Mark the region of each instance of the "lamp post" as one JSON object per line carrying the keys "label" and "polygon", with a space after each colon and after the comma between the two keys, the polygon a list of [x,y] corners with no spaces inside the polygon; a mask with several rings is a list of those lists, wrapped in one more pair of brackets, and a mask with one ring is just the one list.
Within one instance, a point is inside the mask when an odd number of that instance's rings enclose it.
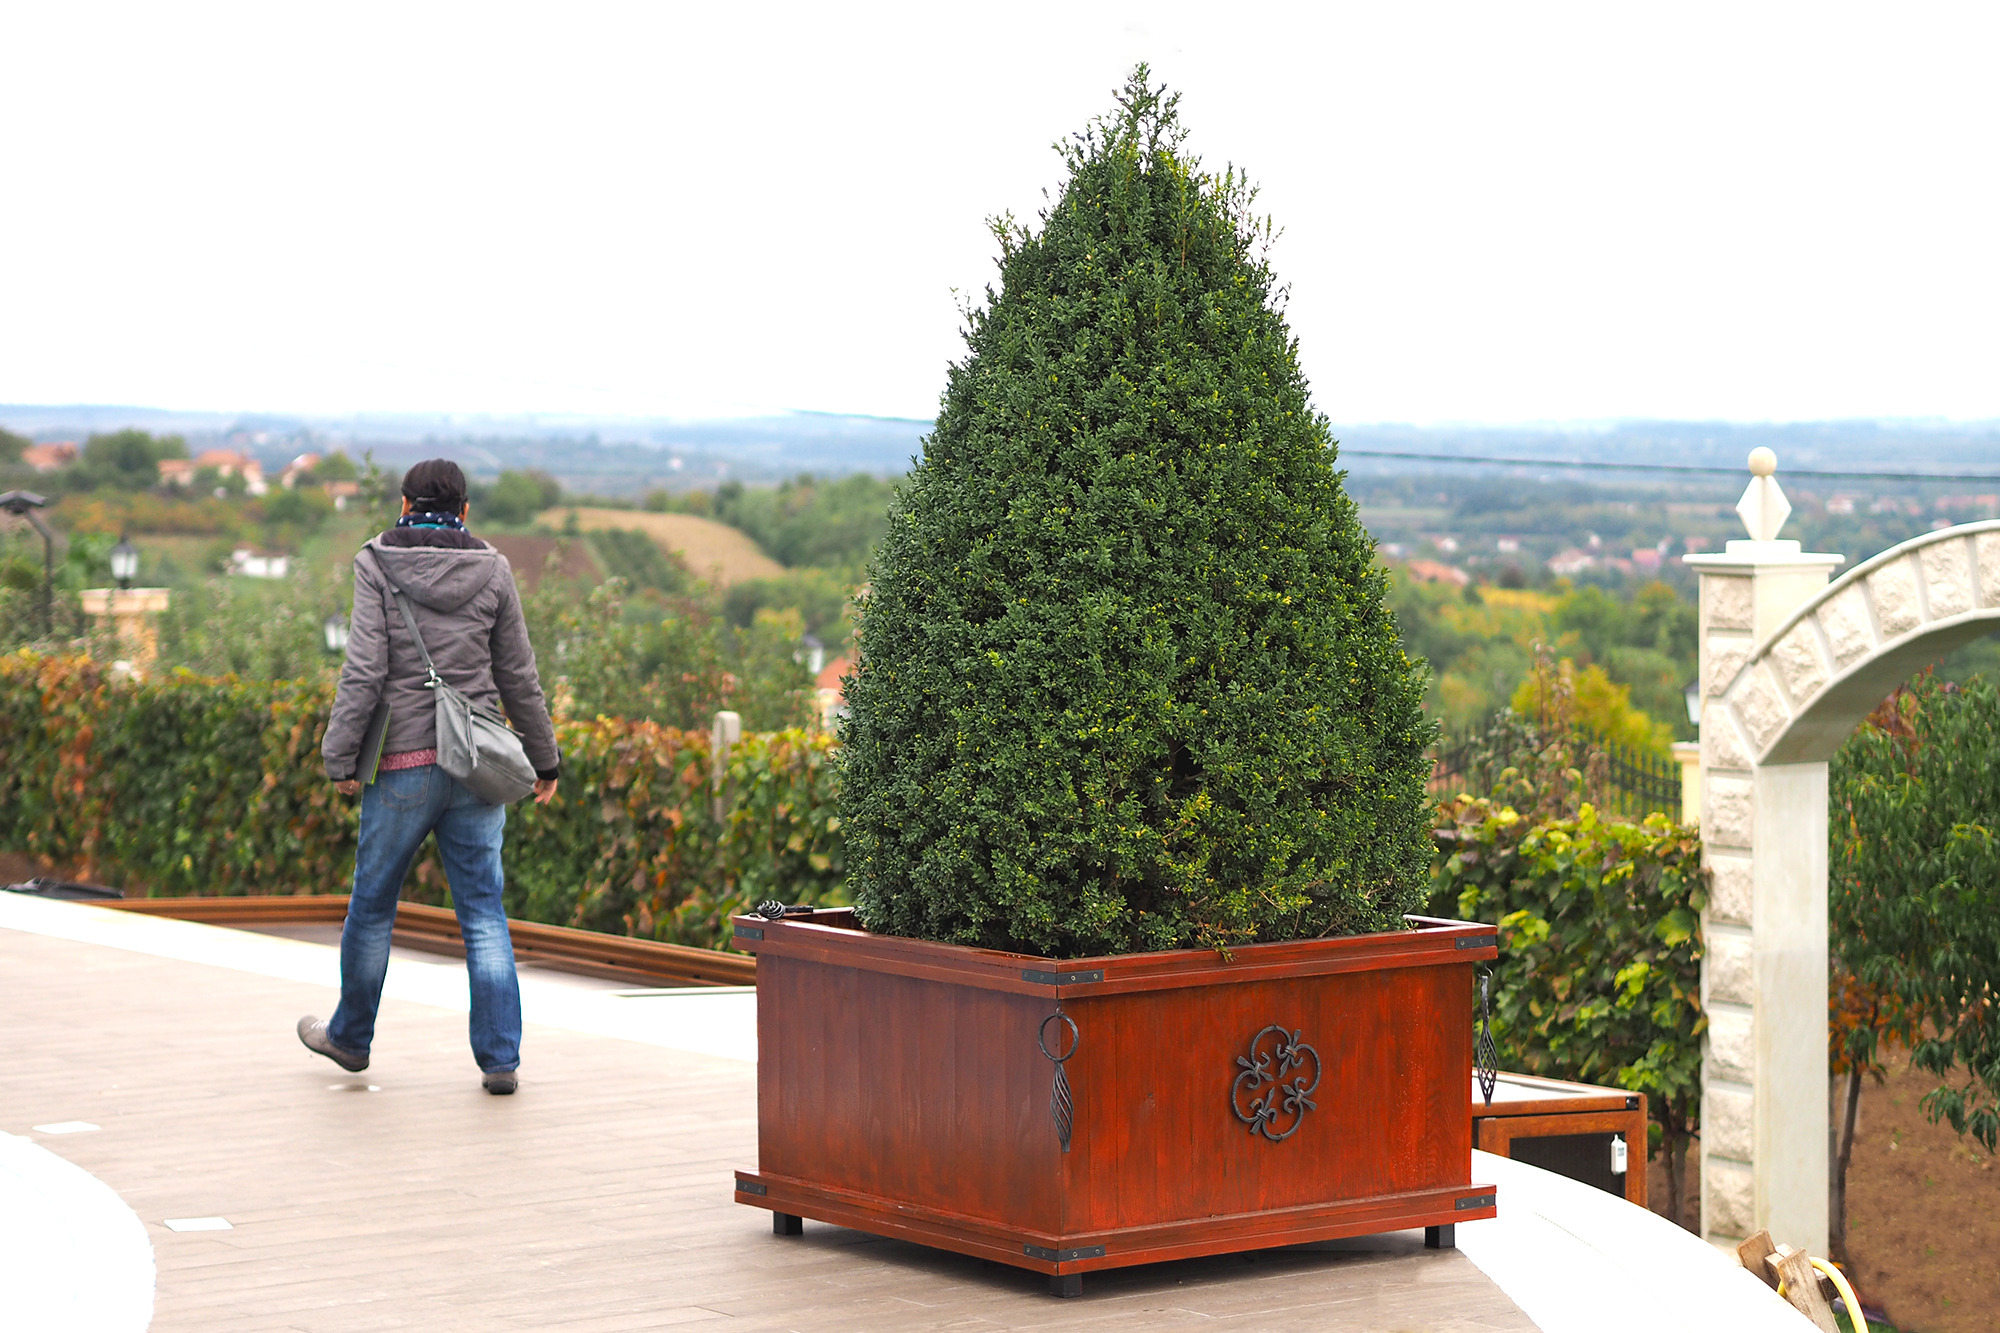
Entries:
{"label": "lamp post", "polygon": [[53,578],[54,562],[53,556],[54,534],[34,510],[46,507],[48,502],[44,496],[24,490],[17,490],[0,494],[0,508],[17,517],[25,518],[42,536],[45,544],[45,575],[42,604],[42,630],[45,638],[52,635]]}
{"label": "lamp post", "polygon": [[1698,728],[1701,721],[1701,711],[1702,705],[1700,684],[1698,680],[1688,684],[1684,691],[1684,700],[1689,722]]}
{"label": "lamp post", "polygon": [[325,651],[333,655],[341,655],[345,653],[349,636],[349,626],[346,620],[336,613],[328,615],[322,626]]}
{"label": "lamp post", "polygon": [[139,552],[126,535],[122,535],[110,553],[111,572],[122,590],[129,590],[138,571],[139,561]]}

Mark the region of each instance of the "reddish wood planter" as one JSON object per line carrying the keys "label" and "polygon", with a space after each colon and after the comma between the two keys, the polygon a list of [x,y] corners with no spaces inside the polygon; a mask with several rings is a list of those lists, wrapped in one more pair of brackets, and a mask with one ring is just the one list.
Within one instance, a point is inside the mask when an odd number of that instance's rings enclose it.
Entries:
{"label": "reddish wood planter", "polygon": [[842,909],[778,919],[735,917],[736,944],[758,955],[759,1168],[736,1172],[736,1201],[773,1210],[776,1230],[794,1232],[802,1216],[945,1248],[1049,1274],[1058,1294],[1075,1294],[1089,1270],[1422,1226],[1432,1244],[1450,1244],[1452,1224],[1494,1216],[1495,1189],[1470,1182],[1474,964],[1497,957],[1494,927],[1416,918],[1407,932],[1236,947],[1227,961],[1210,949],[1061,961],[867,933]]}

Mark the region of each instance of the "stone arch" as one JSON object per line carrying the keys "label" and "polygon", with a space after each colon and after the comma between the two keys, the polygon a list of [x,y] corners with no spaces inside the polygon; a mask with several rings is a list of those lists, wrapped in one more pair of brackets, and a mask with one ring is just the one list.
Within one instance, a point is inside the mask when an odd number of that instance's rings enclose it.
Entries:
{"label": "stone arch", "polygon": [[1754,479],[1739,508],[1753,539],[1729,542],[1726,554],[1687,556],[1701,581],[1701,837],[1712,886],[1703,922],[1702,998],[1708,1024],[1703,1064],[1702,1231],[1711,1241],[1728,1245],[1762,1227],[1797,1247],[1823,1254],[1828,1230],[1827,908],[1828,760],[1868,713],[1911,674],[1965,643],[2000,629],[2000,520],[1961,525],[1909,540],[1827,583],[1841,556],[1802,553],[1797,542],[1775,539],[1789,509],[1774,481],[1775,460],[1752,457]]}
{"label": "stone arch", "polygon": [[1703,723],[1718,727],[1717,752],[1727,768],[1828,761],[1857,726],[1897,685],[1958,647],[2000,630],[2000,520],[1951,527],[1911,539],[1848,572],[1799,608],[1737,664],[1732,674],[1704,714]]}

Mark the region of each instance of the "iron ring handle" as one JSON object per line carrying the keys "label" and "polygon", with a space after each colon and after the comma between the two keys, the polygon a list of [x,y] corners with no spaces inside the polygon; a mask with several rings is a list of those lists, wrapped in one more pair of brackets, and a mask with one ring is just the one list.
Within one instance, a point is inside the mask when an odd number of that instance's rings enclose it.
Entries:
{"label": "iron ring handle", "polygon": [[[1044,1056],[1060,1066],[1074,1055],[1080,1042],[1080,1034],[1076,1024],[1067,1014],[1059,1010],[1045,1017],[1038,1029],[1037,1042]],[[1069,1052],[1060,1057],[1052,1053],[1046,1043],[1045,1039],[1047,1027],[1051,1020],[1061,1020],[1069,1029],[1072,1041]]]}

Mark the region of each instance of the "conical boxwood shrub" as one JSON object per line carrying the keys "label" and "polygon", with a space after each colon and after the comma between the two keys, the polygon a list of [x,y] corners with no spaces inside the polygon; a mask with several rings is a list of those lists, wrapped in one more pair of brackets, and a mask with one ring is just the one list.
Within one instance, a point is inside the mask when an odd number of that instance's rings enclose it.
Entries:
{"label": "conical boxwood shrub", "polygon": [[873,931],[1069,957],[1395,929],[1421,897],[1429,860],[1422,666],[1404,656],[1370,540],[1342,486],[1327,421],[1313,409],[1263,248],[1271,232],[1248,216],[1253,194],[1236,174],[1206,175],[1185,151],[1174,99],[1150,88],[1141,66],[1109,115],[1065,147],[1069,179],[1037,231],[999,222],[1001,288],[968,315],[969,356],[951,367],[940,416],[877,551],[858,629],[858,666],[847,687],[841,804],[852,890],[862,922]]}

